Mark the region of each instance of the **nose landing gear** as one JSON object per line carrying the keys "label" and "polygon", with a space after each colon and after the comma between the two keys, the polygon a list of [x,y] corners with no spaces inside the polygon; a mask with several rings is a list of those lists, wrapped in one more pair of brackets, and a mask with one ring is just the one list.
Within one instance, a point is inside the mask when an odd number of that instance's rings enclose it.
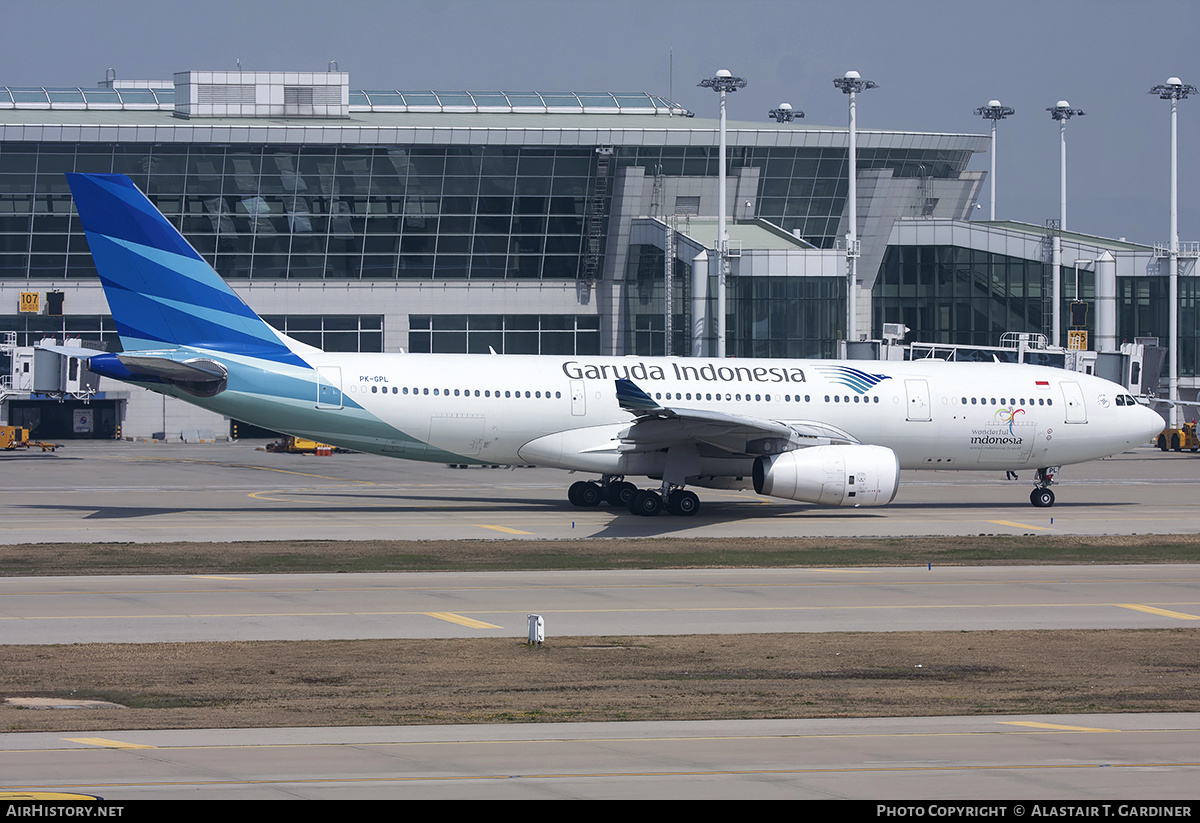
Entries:
{"label": "nose landing gear", "polygon": [[1053,506],[1055,499],[1054,492],[1048,488],[1036,488],[1031,492],[1030,499],[1031,503],[1036,507],[1048,507]]}
{"label": "nose landing gear", "polygon": [[1046,467],[1037,470],[1035,476],[1036,488],[1030,493],[1030,501],[1033,506],[1040,508],[1052,507],[1055,502],[1055,494],[1050,488],[1053,482],[1053,477],[1058,471],[1060,467]]}

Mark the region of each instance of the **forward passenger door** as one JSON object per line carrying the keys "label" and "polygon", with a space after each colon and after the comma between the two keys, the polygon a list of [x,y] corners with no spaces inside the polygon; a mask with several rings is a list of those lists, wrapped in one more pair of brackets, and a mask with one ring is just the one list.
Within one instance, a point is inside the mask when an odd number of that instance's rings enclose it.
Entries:
{"label": "forward passenger door", "polygon": [[1087,415],[1083,392],[1079,384],[1073,381],[1064,381],[1060,384],[1066,406],[1065,413],[1065,423],[1087,423]]}

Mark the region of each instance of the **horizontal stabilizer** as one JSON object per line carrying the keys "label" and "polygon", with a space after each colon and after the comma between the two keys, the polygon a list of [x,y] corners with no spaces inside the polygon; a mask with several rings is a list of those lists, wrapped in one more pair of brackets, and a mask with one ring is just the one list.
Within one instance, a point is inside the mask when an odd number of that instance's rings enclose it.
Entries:
{"label": "horizontal stabilizer", "polygon": [[159,357],[131,355],[122,353],[117,355],[118,360],[134,374],[145,374],[158,377],[168,382],[179,381],[202,381],[223,380],[227,375],[226,370],[215,362],[206,360],[187,362],[181,362]]}
{"label": "horizontal stabilizer", "polygon": [[88,368],[99,375],[129,382],[148,383],[165,383],[198,397],[212,397],[225,390],[228,380],[228,370],[221,363],[205,358],[194,358],[187,361],[178,361],[167,357],[150,355],[142,353],[97,354],[88,359]]}

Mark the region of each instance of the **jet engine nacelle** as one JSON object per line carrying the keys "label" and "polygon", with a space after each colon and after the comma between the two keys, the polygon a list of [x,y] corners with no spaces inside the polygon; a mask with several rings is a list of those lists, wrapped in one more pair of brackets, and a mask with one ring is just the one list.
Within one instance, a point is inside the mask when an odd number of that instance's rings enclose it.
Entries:
{"label": "jet engine nacelle", "polygon": [[754,487],[758,494],[829,506],[879,506],[889,504],[894,498],[898,489],[899,463],[896,453],[886,447],[867,445],[827,445],[800,449],[777,455],[759,457],[755,462],[753,471]]}

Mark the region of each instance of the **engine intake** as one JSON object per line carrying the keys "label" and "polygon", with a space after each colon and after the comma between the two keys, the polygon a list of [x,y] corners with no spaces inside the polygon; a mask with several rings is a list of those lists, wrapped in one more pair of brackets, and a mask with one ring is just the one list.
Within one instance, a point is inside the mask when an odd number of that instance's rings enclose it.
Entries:
{"label": "engine intake", "polygon": [[753,470],[754,488],[760,494],[828,506],[879,506],[891,503],[898,489],[899,463],[897,455],[889,448],[869,445],[827,445],[801,449],[756,459]]}

